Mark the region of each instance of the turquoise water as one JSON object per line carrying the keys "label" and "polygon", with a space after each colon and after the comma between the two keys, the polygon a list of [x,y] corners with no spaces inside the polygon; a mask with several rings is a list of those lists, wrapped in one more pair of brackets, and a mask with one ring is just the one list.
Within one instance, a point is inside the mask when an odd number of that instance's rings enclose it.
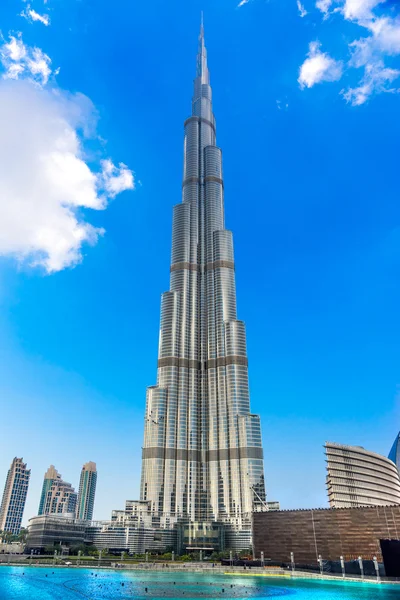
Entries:
{"label": "turquoise water", "polygon": [[200,575],[193,573],[170,573],[146,571],[116,571],[83,569],[19,567],[0,567],[0,600],[73,600],[84,599],[95,600],[170,599],[180,599],[205,598],[209,599],[286,598],[292,600],[400,600],[400,587],[381,584],[322,581],[216,575]]}

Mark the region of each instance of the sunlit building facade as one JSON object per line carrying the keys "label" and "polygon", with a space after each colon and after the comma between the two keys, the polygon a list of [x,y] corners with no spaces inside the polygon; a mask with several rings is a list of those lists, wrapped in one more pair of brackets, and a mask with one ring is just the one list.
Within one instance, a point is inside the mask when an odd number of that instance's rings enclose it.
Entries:
{"label": "sunlit building facade", "polygon": [[7,475],[0,510],[0,531],[9,532],[15,535],[19,535],[25,506],[31,471],[27,467],[22,458],[15,457],[13,460]]}
{"label": "sunlit building facade", "polygon": [[399,472],[395,464],[389,459],[376,453],[370,452],[359,446],[349,446],[327,442],[325,446],[327,465],[327,487],[328,497],[331,508],[346,508],[368,506],[400,505],[400,481]]}
{"label": "sunlit building facade", "polygon": [[88,520],[92,520],[93,516],[94,505],[97,479],[97,472],[96,463],[91,461],[84,464],[82,468],[80,479],[76,512],[76,517],[79,519]]}
{"label": "sunlit building facade", "polygon": [[45,514],[47,496],[51,489],[55,480],[61,479],[61,477],[54,465],[50,465],[44,476],[38,514],[39,515]]}
{"label": "sunlit building facade", "polygon": [[75,516],[77,501],[77,493],[70,483],[64,481],[55,467],[51,465],[45,474],[42,488],[38,516],[54,514],[69,514]]}
{"label": "sunlit building facade", "polygon": [[259,416],[251,413],[250,406],[245,324],[237,318],[234,257],[232,231],[225,229],[224,210],[224,190],[221,149],[216,145],[216,125],[212,105],[212,94],[202,25],[200,36],[191,115],[185,122],[182,202],[173,208],[172,249],[170,273],[170,289],[162,295],[157,384],[147,389],[141,485],[141,500],[150,502],[152,516],[159,521],[160,527],[169,527],[182,522],[199,524],[189,529],[203,531],[206,523],[218,523],[229,528],[231,539],[237,532],[238,545],[248,545],[249,537],[241,533],[250,531],[253,504],[265,504],[263,453]]}

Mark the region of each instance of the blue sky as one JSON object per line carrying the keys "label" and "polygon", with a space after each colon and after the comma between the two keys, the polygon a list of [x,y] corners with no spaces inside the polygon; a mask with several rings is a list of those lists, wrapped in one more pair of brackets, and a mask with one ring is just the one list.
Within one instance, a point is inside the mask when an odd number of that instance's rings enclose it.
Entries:
{"label": "blue sky", "polygon": [[286,508],[326,506],[323,444],[326,440],[359,445],[387,455],[400,426],[399,383],[400,208],[398,198],[400,28],[394,3],[374,0],[306,1],[298,6],[295,0],[251,0],[238,8],[236,1],[138,2],[131,0],[47,0],[3,0],[0,10],[1,47],[0,118],[0,395],[1,403],[0,484],[14,455],[23,456],[33,471],[24,520],[36,514],[43,474],[51,462],[75,486],[83,462],[96,460],[99,470],[95,517],[105,519],[128,498],[138,498],[145,389],[155,383],[161,291],[168,289],[172,207],[181,200],[183,122],[190,112],[200,11],[204,11],[219,142],[224,152],[226,225],[234,231],[239,315],[247,323],[252,409],[262,417],[268,497]]}

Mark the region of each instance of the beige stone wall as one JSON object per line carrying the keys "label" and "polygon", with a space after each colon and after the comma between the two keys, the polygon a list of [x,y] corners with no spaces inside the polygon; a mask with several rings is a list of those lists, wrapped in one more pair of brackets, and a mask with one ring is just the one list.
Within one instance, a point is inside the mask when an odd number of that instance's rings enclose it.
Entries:
{"label": "beige stone wall", "polygon": [[0,542],[0,554],[9,554],[7,553],[16,554],[22,554],[24,550],[24,545],[22,544],[16,543],[12,543],[8,544]]}

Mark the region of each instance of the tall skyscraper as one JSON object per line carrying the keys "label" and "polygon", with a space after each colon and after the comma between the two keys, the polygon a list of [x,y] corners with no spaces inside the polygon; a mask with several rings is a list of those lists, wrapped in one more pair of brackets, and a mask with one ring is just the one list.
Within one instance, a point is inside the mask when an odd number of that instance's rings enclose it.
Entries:
{"label": "tall skyscraper", "polygon": [[93,512],[97,479],[96,463],[92,462],[88,462],[83,465],[80,478],[77,508],[76,511],[76,515],[78,519],[88,520],[92,520],[93,516]]}
{"label": "tall skyscraper", "polygon": [[173,208],[172,252],[170,274],[170,290],[162,295],[157,384],[147,390],[141,485],[141,500],[150,501],[152,513],[166,526],[185,520],[190,523],[223,523],[236,532],[250,529],[251,512],[255,503],[265,503],[265,490],[260,418],[250,412],[245,323],[237,319],[234,258],[232,232],[224,228],[224,191],[221,150],[216,144],[216,126],[212,105],[212,96],[202,24],[200,35],[191,115],[185,122],[182,202]]}
{"label": "tall skyscraper", "polygon": [[44,478],[39,506],[38,515],[46,514],[45,511],[46,505],[46,501],[49,490],[50,491],[55,480],[62,479],[54,465],[50,465],[49,469],[47,471],[44,476]]}
{"label": "tall skyscraper", "polygon": [[400,476],[395,464],[389,459],[376,453],[370,452],[359,446],[349,446],[326,442],[325,447],[327,462],[327,487],[329,503],[332,508],[347,508],[365,506],[375,506],[400,505]]}
{"label": "tall skyscraper", "polygon": [[400,433],[398,433],[396,437],[388,457],[391,461],[395,463],[400,473]]}
{"label": "tall skyscraper", "polygon": [[25,505],[31,471],[27,469],[26,463],[23,463],[23,459],[15,457],[13,460],[7,475],[0,511],[0,531],[5,531],[18,535],[20,531]]}
{"label": "tall skyscraper", "polygon": [[74,489],[70,483],[64,481],[55,467],[51,465],[45,474],[42,489],[38,515],[61,514],[75,514],[77,501],[77,495]]}

